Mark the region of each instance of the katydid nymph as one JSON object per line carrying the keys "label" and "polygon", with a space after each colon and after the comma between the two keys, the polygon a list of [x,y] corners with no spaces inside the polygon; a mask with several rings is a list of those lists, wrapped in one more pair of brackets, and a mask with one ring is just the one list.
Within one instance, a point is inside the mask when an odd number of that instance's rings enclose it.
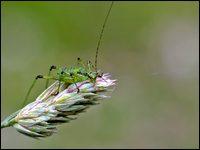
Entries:
{"label": "katydid nymph", "polygon": [[[73,83],[76,85],[77,89],[77,93],[81,92],[80,91],[76,83],[84,81],[89,80],[89,82],[95,83],[98,76],[99,77],[101,78],[103,75],[103,73],[99,74],[97,68],[97,60],[98,52],[101,40],[106,23],[112,7],[114,2],[112,2],[107,15],[101,31],[101,32],[97,47],[95,59],[95,65],[96,66],[92,65],[91,61],[88,61],[87,63],[88,69],[87,69],[80,58],[77,59],[78,63],[78,66],[67,66],[59,68],[55,66],[54,65],[50,67],[48,76],[38,75],[34,80],[28,92],[24,101],[23,106],[24,106],[38,78],[39,79],[47,79],[45,88],[49,87],[48,86],[49,79],[56,80],[57,80],[60,82]],[[57,74],[59,75],[55,77],[50,76],[53,69],[58,70]],[[95,71],[96,72],[91,71],[92,67]],[[81,66],[83,67],[79,67],[79,64],[83,65]],[[56,94],[57,94],[60,92],[58,91]]]}

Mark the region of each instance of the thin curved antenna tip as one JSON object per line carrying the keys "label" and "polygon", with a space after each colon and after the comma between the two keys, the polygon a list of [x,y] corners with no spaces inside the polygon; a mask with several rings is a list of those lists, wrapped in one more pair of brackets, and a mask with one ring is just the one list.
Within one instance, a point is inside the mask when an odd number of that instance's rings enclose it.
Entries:
{"label": "thin curved antenna tip", "polygon": [[109,15],[111,11],[111,9],[113,5],[114,1],[112,1],[111,5],[106,18],[104,23],[103,26],[100,36],[99,41],[97,47],[96,55],[95,60],[95,70],[97,74],[97,60],[98,52],[101,40],[105,26]]}

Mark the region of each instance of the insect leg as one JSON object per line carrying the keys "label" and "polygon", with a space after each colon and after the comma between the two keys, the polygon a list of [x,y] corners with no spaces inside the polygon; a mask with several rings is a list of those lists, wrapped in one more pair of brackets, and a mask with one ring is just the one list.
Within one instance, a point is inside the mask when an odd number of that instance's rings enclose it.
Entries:
{"label": "insect leg", "polygon": [[[87,62],[89,71],[90,71],[91,67],[95,70],[95,68],[91,62],[92,61],[89,61]],[[102,78],[105,82],[107,80],[105,80],[101,77],[103,76],[103,72],[100,76],[97,72],[96,70],[96,77]]]}
{"label": "insect leg", "polygon": [[87,61],[88,69],[90,72],[91,70],[91,66],[95,71],[95,68],[91,62],[92,61]]}
{"label": "insect leg", "polygon": [[33,83],[29,89],[28,93],[27,93],[26,97],[22,106],[22,109],[24,107],[27,100],[29,96],[31,91],[35,84],[38,78],[46,79],[49,80],[49,79],[58,80],[61,78],[59,77],[55,77],[45,76],[39,75],[34,79]]}
{"label": "insect leg", "polygon": [[[55,67],[57,66],[52,65],[49,70],[48,76],[50,76],[52,71],[52,69],[60,70],[58,69],[60,68]],[[49,79],[47,79],[45,89],[47,89],[49,81]]]}
{"label": "insect leg", "polygon": [[63,71],[60,73],[63,74],[64,73],[72,77],[73,80],[75,85],[76,86],[78,91],[77,92],[78,94],[80,90],[79,89],[79,88],[76,83],[74,79],[75,75],[77,77],[79,77],[74,74],[75,73],[70,73]]}
{"label": "insect leg", "polygon": [[85,66],[80,58],[77,59],[77,64],[79,68],[79,62],[80,62],[84,70],[85,68]]}
{"label": "insect leg", "polygon": [[103,74],[103,71],[101,75],[98,75],[98,77],[102,78]]}

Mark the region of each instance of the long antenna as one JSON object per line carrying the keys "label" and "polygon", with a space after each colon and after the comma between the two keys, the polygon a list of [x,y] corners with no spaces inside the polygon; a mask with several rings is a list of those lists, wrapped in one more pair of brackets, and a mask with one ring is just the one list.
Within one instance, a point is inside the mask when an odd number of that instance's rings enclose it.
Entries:
{"label": "long antenna", "polygon": [[115,1],[112,1],[111,5],[106,18],[104,23],[103,26],[100,36],[97,48],[95,60],[95,70],[97,73],[97,60],[98,52],[101,40],[105,26],[109,15],[114,2]]}

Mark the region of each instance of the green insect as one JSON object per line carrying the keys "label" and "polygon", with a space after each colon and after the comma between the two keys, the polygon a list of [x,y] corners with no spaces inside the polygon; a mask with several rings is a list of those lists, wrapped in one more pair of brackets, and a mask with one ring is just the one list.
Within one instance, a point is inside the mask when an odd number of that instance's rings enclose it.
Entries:
{"label": "green insect", "polygon": [[[78,58],[78,66],[67,66],[60,68],[59,68],[55,66],[54,65],[50,67],[48,76],[38,75],[35,79],[29,90],[25,99],[23,105],[24,106],[30,94],[30,93],[36,82],[39,78],[43,79],[47,79],[45,89],[49,86],[48,85],[49,79],[56,80],[57,80],[60,82],[62,81],[68,83],[74,83],[76,86],[78,90],[77,89],[77,93],[80,92],[80,91],[76,83],[84,81],[89,80],[89,82],[95,83],[96,82],[96,78],[99,77],[101,78],[103,74],[104,73],[100,74],[97,71],[97,60],[98,52],[101,40],[106,23],[112,7],[114,2],[112,2],[106,18],[102,29],[97,47],[95,59],[95,68],[90,61],[87,62],[88,68],[87,70],[80,58]],[[58,70],[57,74],[59,75],[55,77],[50,76],[53,69],[54,69]],[[91,67],[92,68],[96,71],[95,72],[91,71]],[[79,67],[79,63],[81,63],[82,67]],[[59,92],[55,93],[58,94],[58,93]]]}

